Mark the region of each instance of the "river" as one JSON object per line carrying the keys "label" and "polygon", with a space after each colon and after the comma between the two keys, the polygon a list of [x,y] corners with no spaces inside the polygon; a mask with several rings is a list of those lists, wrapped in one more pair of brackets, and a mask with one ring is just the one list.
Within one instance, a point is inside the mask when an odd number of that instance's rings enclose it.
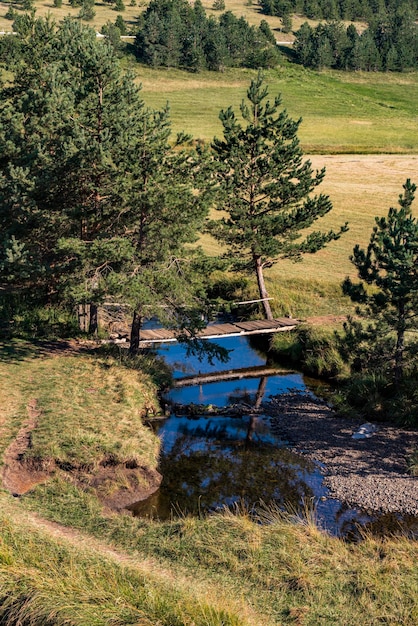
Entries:
{"label": "river", "polygon": [[[258,406],[269,397],[291,390],[315,393],[318,383],[304,378],[301,373],[285,371],[281,374],[207,383],[171,389],[166,399],[178,408],[168,418],[152,423],[162,440],[161,460],[159,469],[164,478],[160,489],[148,499],[129,508],[135,515],[166,519],[180,515],[198,515],[225,507],[242,507],[256,515],[258,510],[274,506],[303,517],[307,511],[314,515],[319,526],[331,534],[348,538],[358,538],[358,526],[364,526],[371,530],[378,528],[380,532],[390,532],[403,521],[396,515],[374,515],[358,509],[352,509],[330,495],[324,484],[320,465],[292,452],[288,442],[271,432],[269,416],[252,412],[250,407]],[[175,380],[190,376],[266,365],[266,355],[256,349],[246,337],[230,337],[218,340],[218,344],[230,351],[228,363],[201,361],[187,354],[185,347],[176,343],[159,344],[157,352],[171,366]],[[237,404],[248,408],[247,414],[234,415],[233,411],[220,415],[209,411]]]}

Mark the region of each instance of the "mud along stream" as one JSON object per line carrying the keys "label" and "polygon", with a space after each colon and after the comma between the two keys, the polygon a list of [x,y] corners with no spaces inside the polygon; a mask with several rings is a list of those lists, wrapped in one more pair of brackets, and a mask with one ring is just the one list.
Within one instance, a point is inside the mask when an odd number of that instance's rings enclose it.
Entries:
{"label": "mud along stream", "polygon": [[[350,506],[331,495],[324,481],[324,465],[294,450],[293,442],[275,427],[271,416],[265,412],[266,403],[272,397],[290,393],[302,394],[321,406],[322,402],[314,395],[319,382],[305,379],[301,373],[287,371],[266,375],[266,355],[257,351],[245,337],[228,337],[216,342],[231,352],[227,365],[215,360],[213,364],[186,355],[186,348],[176,343],[159,344],[157,351],[172,368],[175,380],[180,381],[186,377],[196,377],[221,371],[254,368],[249,377],[211,382],[197,380],[196,384],[174,387],[166,398],[173,410],[168,418],[151,423],[163,441],[159,470],[164,478],[159,490],[148,499],[129,507],[135,515],[165,519],[178,515],[197,515],[226,506],[245,506],[247,510],[255,510],[260,504],[271,505],[303,515],[306,509],[313,510],[319,525],[332,534],[348,537],[358,536],[357,525],[382,533],[391,532],[403,527],[410,536],[418,537],[418,521],[416,516],[377,512]],[[262,375],[256,377],[258,367]]]}

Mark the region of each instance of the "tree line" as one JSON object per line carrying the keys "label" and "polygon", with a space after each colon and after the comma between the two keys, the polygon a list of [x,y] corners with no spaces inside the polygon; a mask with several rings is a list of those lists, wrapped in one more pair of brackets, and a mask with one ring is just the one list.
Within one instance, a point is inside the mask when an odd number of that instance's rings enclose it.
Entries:
{"label": "tree line", "polygon": [[[311,196],[325,172],[315,173],[304,159],[296,134],[300,121],[292,121],[280,107],[280,99],[264,104],[267,94],[260,75],[251,85],[248,105],[242,103],[243,126],[230,108],[219,113],[224,129],[224,140],[214,140],[212,147],[191,146],[191,138],[184,133],[172,138],[168,109],[156,111],[146,108],[131,74],[121,71],[116,54],[107,40],[97,41],[94,31],[67,17],[57,28],[50,20],[27,15],[27,28],[18,35],[23,55],[15,66],[13,83],[1,88],[0,113],[0,218],[1,234],[0,273],[3,289],[28,294],[43,302],[92,303],[96,305],[108,298],[130,304],[133,314],[131,349],[136,351],[142,318],[155,316],[178,327],[197,328],[205,310],[209,276],[214,264],[250,270],[256,274],[261,298],[266,298],[263,270],[281,257],[300,258],[302,253],[315,252],[344,231],[299,235],[333,207],[325,195]],[[230,249],[223,260],[209,259],[190,245],[205,228]],[[207,221],[209,207],[230,211],[229,220]]]}
{"label": "tree line", "polygon": [[418,27],[410,13],[398,8],[393,14],[379,15],[370,21],[368,28],[359,34],[353,25],[346,26],[339,22],[324,23],[312,28],[306,21],[297,32],[294,46],[294,50],[297,61],[306,67],[318,69],[323,68],[329,68],[345,70],[388,71],[400,71],[418,68]]}
{"label": "tree line", "polygon": [[135,42],[135,52],[139,61],[154,67],[166,67],[183,68],[193,71],[205,69],[217,71],[230,67],[268,68],[277,65],[278,57],[274,36],[266,21],[262,21],[259,27],[251,26],[243,17],[238,18],[230,11],[223,13],[219,18],[207,17],[201,1],[197,0],[192,4],[185,0],[152,0],[140,19],[140,25]]}
{"label": "tree line", "polygon": [[260,0],[260,4],[262,12],[267,15],[279,16],[283,18],[292,14],[296,14],[304,16],[310,19],[337,20],[353,21],[360,20],[364,20],[368,21],[378,14],[393,14],[399,10],[407,10],[415,16],[418,14],[418,4],[417,0]]}

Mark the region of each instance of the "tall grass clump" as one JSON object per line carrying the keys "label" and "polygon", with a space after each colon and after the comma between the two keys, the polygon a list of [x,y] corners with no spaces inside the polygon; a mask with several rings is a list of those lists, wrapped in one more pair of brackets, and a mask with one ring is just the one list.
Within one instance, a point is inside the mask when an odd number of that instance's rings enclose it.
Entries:
{"label": "tall grass clump", "polygon": [[418,427],[418,394],[416,385],[417,379],[416,375],[405,376],[401,384],[396,386],[391,378],[381,372],[371,371],[369,372],[357,372],[344,376],[333,396],[333,401],[336,409],[343,414],[349,414],[354,413],[363,417],[380,421],[389,421],[403,427]]}
{"label": "tall grass clump", "polygon": [[100,546],[89,547],[73,540],[74,545],[54,539],[45,532],[3,514],[0,518],[1,537],[0,548],[0,621],[3,626],[15,626],[19,624],[41,624],[59,626],[106,626],[110,624],[152,626],[208,626],[249,626],[250,622],[236,613],[232,605],[227,607],[207,594],[196,593],[190,580],[186,588],[181,576],[173,577],[158,569],[157,563],[154,569],[145,563],[114,554],[106,556]]}
{"label": "tall grass clump", "polygon": [[339,352],[335,331],[326,327],[316,327],[305,324],[299,326],[291,333],[279,333],[273,338],[272,353],[282,361],[284,360],[303,370],[307,374],[317,377],[332,379],[340,377],[347,372],[347,367]]}
{"label": "tall grass clump", "polygon": [[[209,598],[230,598],[231,607],[237,603],[242,607],[237,624],[245,624],[246,617],[252,626],[266,626],[302,623],[308,626],[343,624],[349,626],[381,624],[383,615],[387,624],[415,625],[418,615],[416,568],[418,544],[403,537],[374,538],[366,533],[359,543],[348,543],[329,535],[318,527],[310,509],[304,518],[270,507],[260,511],[257,518],[244,509],[228,510],[198,518],[185,517],[162,522],[123,517],[101,518],[102,522],[88,522],[89,514],[86,508],[80,507],[86,529],[97,529],[93,532],[142,560],[146,557],[158,560],[159,567],[169,568],[178,578],[185,574],[206,590]],[[65,507],[60,513],[65,517]]]}
{"label": "tall grass clump", "polygon": [[129,462],[141,465],[155,466],[158,455],[158,440],[142,423],[142,418],[149,414],[155,414],[159,411],[155,388],[147,377],[140,372],[122,367],[111,359],[105,359],[75,356],[55,356],[52,364],[48,359],[32,362],[31,374],[25,385],[26,397],[35,396],[41,413],[36,427],[33,431],[31,447],[25,452],[25,457],[53,459],[62,466],[83,467],[97,467],[104,459],[110,459],[115,463]]}
{"label": "tall grass clump", "polygon": [[[269,293],[273,299],[271,304],[274,314],[279,317],[283,315],[302,319],[309,317],[328,315],[346,315],[353,310],[352,304],[348,298],[342,294],[341,285],[336,281],[320,281],[303,277],[310,269],[304,267],[304,263],[296,264],[299,276],[287,279],[281,276],[281,266],[280,262],[270,270],[270,274],[266,282]],[[286,263],[285,270],[289,269]]]}
{"label": "tall grass clump", "polygon": [[64,475],[67,479],[99,493],[102,498],[135,497],[158,486],[159,475],[156,471],[159,457],[160,441],[156,435],[146,424],[144,418],[157,415],[160,411],[157,389],[149,374],[134,367],[127,367],[120,361],[108,355],[76,353],[61,355],[59,343],[37,344],[37,348],[27,342],[13,341],[11,345],[6,342],[0,346],[0,374],[2,378],[0,420],[3,429],[0,450],[4,453],[13,440],[28,441],[28,445],[20,450],[18,460],[22,471],[42,470],[46,474],[38,479],[51,480],[52,475]]}
{"label": "tall grass clump", "polygon": [[418,449],[414,451],[409,460],[409,470],[412,475],[417,476],[418,476]]}

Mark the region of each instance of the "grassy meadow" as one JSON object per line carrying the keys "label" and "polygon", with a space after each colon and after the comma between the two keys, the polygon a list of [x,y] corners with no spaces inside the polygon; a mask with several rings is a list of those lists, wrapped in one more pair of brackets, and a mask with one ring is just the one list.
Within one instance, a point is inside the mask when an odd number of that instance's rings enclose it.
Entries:
{"label": "grassy meadow", "polygon": [[242,508],[197,518],[185,516],[164,522],[136,518],[103,509],[98,493],[75,479],[74,467],[79,463],[94,470],[109,451],[121,460],[133,457],[128,442],[134,442],[138,463],[155,465],[158,448],[154,433],[143,426],[141,417],[156,400],[152,376],[128,367],[122,359],[103,354],[60,354],[25,341],[0,344],[0,423],[2,460],[7,447],[27,422],[29,404],[36,400],[38,422],[32,430],[28,458],[35,449],[38,460],[60,459],[53,476],[16,499],[4,489],[0,491],[0,623],[4,626],[23,624],[54,626],[273,626],[299,624],[304,626],[400,624],[414,626],[418,619],[417,543],[401,536],[381,538],[365,534],[362,542],[346,543],[320,530],[311,511],[299,516],[264,507],[258,511],[263,525]]}
{"label": "grassy meadow", "polygon": [[270,626],[298,624],[312,626],[399,624],[413,626],[417,621],[418,591],[416,576],[418,544],[402,537],[381,539],[366,536],[362,542],[353,544],[343,542],[320,531],[310,517],[300,518],[271,509],[260,512],[267,524],[255,523],[245,511],[224,512],[201,519],[186,517],[166,522],[143,520],[126,516],[104,515],[94,497],[57,480],[19,501],[0,493],[0,621],[5,626],[28,623],[79,626],[105,626],[109,624],[147,626]]}
{"label": "grassy meadow", "polygon": [[[349,259],[355,244],[367,245],[374,223],[375,216],[386,214],[390,206],[396,206],[406,178],[410,178],[418,183],[418,155],[310,155],[310,159],[315,169],[326,168],[326,176],[319,190],[329,195],[333,204],[333,210],[317,224],[318,229],[327,230],[348,222],[349,230],[342,237],[314,255],[306,255],[299,264],[283,259],[266,272],[268,292],[276,298],[274,304],[276,313],[297,316],[309,316],[347,313],[350,307],[349,302],[341,296],[340,285],[346,276],[356,277],[355,270]],[[205,235],[201,242],[209,253],[215,254],[221,250],[215,241]],[[415,214],[418,215],[418,198],[415,204]],[[254,284],[252,294],[256,295],[256,288]]]}
{"label": "grassy meadow", "polygon": [[[127,368],[111,357],[80,356],[48,352],[43,345],[34,345],[24,342],[0,343],[0,375],[2,382],[0,394],[0,454],[7,457],[9,446],[14,439],[24,439],[24,430],[34,417],[30,430],[30,444],[18,454],[24,468],[34,468],[53,473],[68,472],[90,485],[100,478],[101,495],[106,498],[120,488],[126,487],[126,468],[156,468],[159,455],[159,439],[142,423],[145,414],[158,412],[157,388],[145,371]],[[114,474],[103,479],[101,475],[106,467],[116,468]],[[137,472],[134,479],[140,483],[143,478],[141,472]]]}
{"label": "grassy meadow", "polygon": [[[276,314],[291,313],[298,316],[346,312],[348,303],[341,298],[339,285],[346,275],[354,275],[349,257],[355,244],[366,245],[376,216],[384,214],[395,204],[407,177],[418,183],[418,143],[416,103],[418,99],[418,73],[372,73],[316,72],[291,64],[283,57],[280,67],[264,72],[271,98],[281,93],[282,104],[294,119],[302,118],[298,135],[305,154],[309,155],[315,168],[326,167],[327,174],[319,191],[329,194],[334,206],[332,213],[322,220],[320,228],[335,227],[348,221],[350,230],[340,240],[329,245],[327,249],[297,264],[280,262],[267,273],[268,287],[274,297]],[[173,134],[184,131],[207,143],[223,133],[218,111],[231,105],[239,116],[239,107],[254,72],[246,69],[229,69],[221,73],[209,72],[193,73],[170,69],[158,70],[142,66],[129,56],[121,58],[123,65],[133,71],[142,87],[143,100],[150,107],[158,109],[169,103]],[[249,3],[242,0],[226,0],[226,8],[254,23],[262,19],[257,3]],[[96,17],[91,24],[98,28],[106,21],[115,19],[117,13],[106,4],[95,4]],[[62,8],[56,10],[51,3],[35,2],[39,15],[49,12],[58,20],[71,11],[79,11],[64,3]],[[148,5],[145,1],[132,6],[127,2],[123,18],[132,25],[138,14]],[[210,237],[203,237],[202,244],[211,255],[220,251]],[[280,20],[272,17],[271,27],[279,34]],[[213,2],[205,0],[204,6],[210,13]],[[295,17],[294,28],[301,23]]]}
{"label": "grassy meadow", "polygon": [[[367,245],[374,223],[375,216],[386,214],[390,206],[396,206],[406,178],[418,183],[418,145],[417,120],[415,103],[418,96],[418,74],[382,74],[315,72],[285,63],[282,67],[265,73],[271,96],[281,93],[283,105],[294,119],[303,118],[298,133],[303,150],[316,169],[326,168],[326,176],[318,191],[329,194],[334,208],[316,227],[325,230],[349,222],[349,232],[317,254],[305,257],[302,263],[280,262],[266,272],[268,291],[275,299],[273,306],[276,314],[289,314],[300,317],[330,314],[344,314],[351,310],[351,304],[341,296],[340,284],[347,275],[356,276],[349,258],[355,244]],[[183,130],[206,142],[223,133],[218,116],[220,110],[231,105],[239,116],[239,107],[254,72],[247,70],[229,70],[222,74],[204,73],[196,75],[175,70],[154,70],[131,64],[142,84],[144,101],[151,107],[159,108],[169,101],[174,132]],[[216,254],[221,250],[211,237],[204,236],[200,242],[208,253]],[[251,295],[257,294],[253,284]],[[417,202],[414,208],[418,216]]]}
{"label": "grassy meadow", "polygon": [[[389,75],[368,73],[316,72],[291,64],[284,60],[280,67],[264,73],[271,97],[281,93],[283,106],[294,119],[303,118],[298,133],[304,152],[325,154],[378,153],[409,154],[418,152],[417,120],[415,103],[418,96],[418,73]],[[223,132],[218,112],[231,105],[239,115],[239,107],[255,71],[244,69],[229,69],[222,73],[204,72],[195,74],[174,70],[156,70],[142,66],[132,61],[129,66],[136,72],[143,87],[143,97],[147,105],[159,109],[169,102],[172,122],[173,132],[183,131],[192,134],[194,138],[209,141]]]}

